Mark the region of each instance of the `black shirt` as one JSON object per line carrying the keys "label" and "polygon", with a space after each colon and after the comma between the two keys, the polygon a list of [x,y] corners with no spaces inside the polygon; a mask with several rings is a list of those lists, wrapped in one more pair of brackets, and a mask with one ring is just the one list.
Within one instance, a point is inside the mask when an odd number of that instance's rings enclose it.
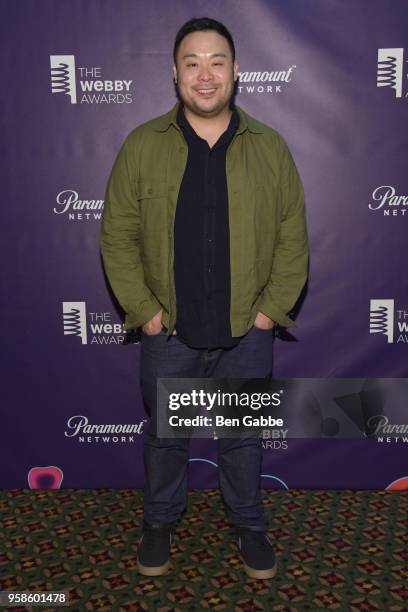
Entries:
{"label": "black shirt", "polygon": [[227,348],[237,345],[239,338],[232,338],[230,322],[230,263],[228,197],[226,173],[226,155],[227,149],[239,124],[239,117],[237,111],[233,110],[228,127],[211,149],[206,140],[198,136],[187,120],[180,104],[176,120],[182,130],[188,146],[188,158],[178,197],[175,221],[175,278],[177,313],[176,331],[179,339],[191,347],[211,349],[221,347]]}

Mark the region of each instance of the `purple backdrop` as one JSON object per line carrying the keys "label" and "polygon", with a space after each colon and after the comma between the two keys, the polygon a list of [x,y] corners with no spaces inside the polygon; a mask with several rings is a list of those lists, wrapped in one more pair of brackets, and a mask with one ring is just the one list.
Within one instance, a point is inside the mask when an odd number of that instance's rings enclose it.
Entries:
{"label": "purple backdrop", "polygon": [[[372,0],[369,4],[362,0],[211,1],[181,0],[171,4],[157,1],[48,0],[2,1],[1,31],[4,48],[2,55],[3,158],[2,319],[3,329],[1,487],[25,487],[30,469],[46,480],[30,479],[30,486],[48,485],[68,487],[142,487],[141,434],[105,441],[76,428],[81,425],[136,424],[142,432],[144,416],[138,384],[138,344],[122,345],[121,313],[107,287],[98,250],[100,219],[107,178],[120,144],[133,126],[167,111],[174,103],[171,52],[175,33],[183,22],[194,16],[210,15],[226,23],[235,38],[241,75],[241,89],[236,103],[280,132],[288,141],[305,185],[311,250],[309,286],[292,337],[275,342],[275,374],[279,377],[407,377],[408,337],[408,296],[405,258],[408,194],[405,168],[407,144],[408,84],[405,58],[408,53],[408,14],[405,1]],[[263,486],[383,488],[408,474],[406,444],[340,440],[300,441],[279,439],[264,452]],[[192,449],[191,478],[192,486],[215,486],[217,479],[214,444],[195,440]]]}

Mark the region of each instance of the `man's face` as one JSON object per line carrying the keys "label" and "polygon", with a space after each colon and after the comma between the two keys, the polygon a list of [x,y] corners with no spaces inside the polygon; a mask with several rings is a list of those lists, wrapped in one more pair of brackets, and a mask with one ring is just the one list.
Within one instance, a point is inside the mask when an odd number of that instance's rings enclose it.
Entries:
{"label": "man's face", "polygon": [[182,41],[177,53],[177,65],[173,66],[174,75],[178,85],[179,94],[186,108],[193,113],[202,117],[214,117],[220,114],[228,108],[233,92],[235,80],[237,76],[238,64],[232,61],[232,55],[227,39],[214,30],[189,33]]}

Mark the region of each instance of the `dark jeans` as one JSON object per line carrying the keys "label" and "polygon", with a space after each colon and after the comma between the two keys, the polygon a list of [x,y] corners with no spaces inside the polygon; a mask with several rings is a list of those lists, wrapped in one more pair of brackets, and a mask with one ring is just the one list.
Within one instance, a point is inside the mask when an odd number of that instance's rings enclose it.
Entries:
{"label": "dark jeans", "polygon": [[[162,332],[154,337],[142,333],[141,348],[141,378],[143,397],[148,413],[154,415],[156,410],[156,378],[263,378],[271,375],[273,360],[273,330],[261,330],[253,327],[241,340],[238,345],[230,349],[217,349],[209,351],[204,349],[193,349],[185,345],[175,336],[168,337]],[[189,439],[174,438],[170,439],[159,438],[152,432],[156,429],[151,427],[144,440],[145,481],[144,502],[144,520],[151,524],[174,524],[185,510],[187,497],[187,470]],[[259,488],[262,453],[261,439],[254,436],[236,439],[224,438],[218,440],[219,482],[230,523],[235,526],[244,526],[263,531],[267,526]]]}

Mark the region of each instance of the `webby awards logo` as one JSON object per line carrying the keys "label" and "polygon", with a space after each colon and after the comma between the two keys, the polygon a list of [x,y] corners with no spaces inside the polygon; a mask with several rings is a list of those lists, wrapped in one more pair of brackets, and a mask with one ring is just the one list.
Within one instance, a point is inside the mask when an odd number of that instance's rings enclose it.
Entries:
{"label": "webby awards logo", "polygon": [[377,71],[377,88],[386,88],[391,95],[396,98],[408,97],[406,81],[406,74],[404,75],[404,48],[378,48]]}
{"label": "webby awards logo", "polygon": [[385,337],[388,344],[399,343],[403,343],[408,344],[408,310],[395,308],[395,303],[394,299],[370,299],[370,334],[379,334]]}
{"label": "webby awards logo", "polygon": [[117,104],[132,103],[133,99],[131,91],[132,79],[127,80],[123,79],[104,79],[102,67],[96,66],[84,66],[76,67],[75,55],[50,55],[51,92],[54,94],[61,94],[67,96],[71,104]]}
{"label": "webby awards logo", "polygon": [[112,344],[123,344],[126,336],[122,323],[114,320],[112,313],[108,312],[104,312],[88,311],[87,306],[85,301],[72,302],[64,301],[62,305],[63,332],[64,336],[71,337],[73,342],[84,345],[91,344],[105,345]]}

